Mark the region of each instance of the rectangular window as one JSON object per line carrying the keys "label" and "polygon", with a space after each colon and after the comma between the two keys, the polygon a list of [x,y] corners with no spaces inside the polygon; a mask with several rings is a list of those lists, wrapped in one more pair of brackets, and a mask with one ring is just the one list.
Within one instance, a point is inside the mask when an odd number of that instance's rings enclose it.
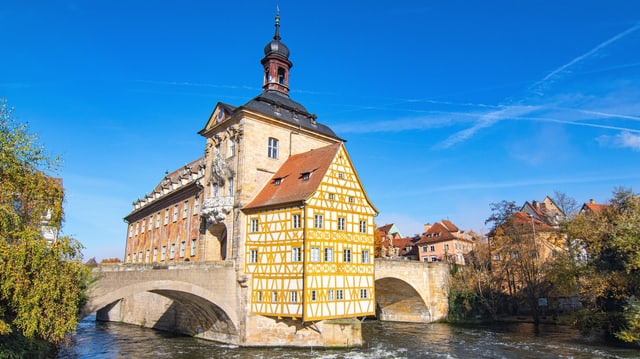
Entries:
{"label": "rectangular window", "polygon": [[329,289],[328,291],[327,298],[329,301],[334,300],[334,291],[333,289]]}
{"label": "rectangular window", "polygon": [[153,227],[153,215],[151,215],[148,220],[148,230],[151,231]]}
{"label": "rectangular window", "polygon": [[157,262],[158,249],[156,248],[154,248],[153,251],[153,255],[152,260],[153,262]]}
{"label": "rectangular window", "polygon": [[147,249],[146,252],[145,258],[145,262],[148,263],[150,262],[150,253],[151,253],[150,249]]}
{"label": "rectangular window", "polygon": [[362,263],[364,264],[368,264],[370,259],[369,256],[369,251],[367,250],[363,250],[362,253]]}
{"label": "rectangular window", "polygon": [[186,241],[182,241],[180,245],[180,250],[179,254],[180,258],[184,258],[186,250]]}
{"label": "rectangular window", "polygon": [[335,195],[333,193],[329,193],[329,200],[333,200],[335,199]]}
{"label": "rectangular window", "polygon": [[320,260],[320,248],[311,248],[311,262],[319,262]]}
{"label": "rectangular window", "polygon": [[167,225],[168,224],[169,216],[169,209],[165,209],[164,221],[164,225]]}
{"label": "rectangular window", "polygon": [[254,250],[250,250],[250,263],[254,264],[258,262],[258,250],[252,249]]}
{"label": "rectangular window", "polygon": [[268,157],[270,158],[277,159],[278,157],[278,143],[279,143],[278,139],[272,138],[270,137],[268,140]]}
{"label": "rectangular window", "polygon": [[345,227],[346,219],[341,217],[338,217],[337,228],[339,230],[345,230]]}
{"label": "rectangular window", "polygon": [[435,252],[435,245],[430,245],[429,247],[429,251],[431,252]]}
{"label": "rectangular window", "polygon": [[189,210],[189,204],[188,200],[186,201],[184,201],[183,208],[183,219],[187,218]]}
{"label": "rectangular window", "polygon": [[135,235],[137,236],[139,232],[139,227],[140,223],[138,222],[136,222]]}
{"label": "rectangular window", "polygon": [[312,290],[311,293],[311,301],[316,301],[317,299],[317,294],[316,290]]}
{"label": "rectangular window", "polygon": [[350,262],[351,262],[351,249],[344,249],[343,254],[343,262],[347,263]]}
{"label": "rectangular window", "polygon": [[197,243],[196,239],[192,239],[191,242],[190,252],[190,256],[192,256],[192,257],[196,255]]}
{"label": "rectangular window", "polygon": [[166,245],[164,246],[162,246],[161,253],[161,261],[164,261],[166,258]]}
{"label": "rectangular window", "polygon": [[292,228],[296,229],[300,228],[301,222],[301,218],[300,214],[294,214],[292,217]]}
{"label": "rectangular window", "polygon": [[297,303],[298,301],[298,292],[296,291],[291,291],[290,294],[290,301],[293,303]]}
{"label": "rectangular window", "polygon": [[324,261],[327,262],[332,262],[333,260],[333,248],[329,247],[324,249]]}
{"label": "rectangular window", "polygon": [[360,288],[360,299],[367,299],[368,297],[368,292],[366,288],[362,288],[361,290]]}
{"label": "rectangular window", "polygon": [[130,238],[133,234],[134,230],[134,226],[132,223],[129,227],[129,236]]}
{"label": "rectangular window", "polygon": [[173,215],[172,220],[174,222],[176,222],[178,218],[179,206],[176,204],[174,207]]}
{"label": "rectangular window", "polygon": [[301,260],[301,248],[297,247],[296,248],[292,248],[292,261],[295,262],[300,262]]}
{"label": "rectangular window", "polygon": [[258,291],[257,294],[257,301],[260,302],[262,301],[262,291]]}
{"label": "rectangular window", "polygon": [[233,197],[234,193],[234,185],[233,178],[231,177],[229,178],[228,179],[228,196]]}
{"label": "rectangular window", "polygon": [[200,196],[198,195],[196,195],[195,198],[193,205],[193,214],[195,215],[199,213],[199,206]]}
{"label": "rectangular window", "polygon": [[213,186],[213,195],[214,197],[218,197],[219,187],[218,183],[214,183]]}
{"label": "rectangular window", "polygon": [[348,198],[349,203],[354,203],[354,198],[353,197],[349,197],[349,200]]}
{"label": "rectangular window", "polygon": [[314,217],[314,228],[323,228],[323,215],[317,214]]}
{"label": "rectangular window", "polygon": [[141,228],[141,233],[145,233],[145,224],[146,220],[143,219],[142,221]]}
{"label": "rectangular window", "polygon": [[273,302],[277,302],[277,291],[272,291],[271,300]]}
{"label": "rectangular window", "polygon": [[360,223],[360,233],[367,233],[367,224],[366,220],[361,220]]}
{"label": "rectangular window", "polygon": [[428,259],[430,258],[426,257],[421,258],[423,259],[423,262],[427,262],[430,260]]}
{"label": "rectangular window", "polygon": [[253,232],[258,232],[259,228],[259,220],[257,219],[251,219],[251,226],[250,231]]}
{"label": "rectangular window", "polygon": [[343,300],[344,298],[344,291],[342,289],[338,289],[337,291],[336,289],[336,299],[339,300]]}
{"label": "rectangular window", "polygon": [[171,245],[170,251],[170,255],[169,259],[173,259],[175,258],[176,250],[176,245],[177,244],[173,243]]}
{"label": "rectangular window", "polygon": [[421,249],[424,253],[425,252],[427,251],[427,246],[422,246]]}
{"label": "rectangular window", "polygon": [[436,262],[437,261],[437,257],[435,256],[431,256],[431,262]]}
{"label": "rectangular window", "polygon": [[235,152],[235,141],[234,139],[230,139],[229,145],[229,149],[230,155],[228,156],[234,156]]}
{"label": "rectangular window", "polygon": [[159,211],[156,216],[156,220],[155,225],[156,228],[160,228],[159,227],[161,220],[161,215]]}

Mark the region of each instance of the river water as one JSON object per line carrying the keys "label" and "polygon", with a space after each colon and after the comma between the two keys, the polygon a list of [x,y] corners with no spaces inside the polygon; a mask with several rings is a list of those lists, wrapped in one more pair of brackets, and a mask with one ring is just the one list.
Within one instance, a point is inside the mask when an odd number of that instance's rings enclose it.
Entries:
{"label": "river water", "polygon": [[175,335],[120,323],[95,321],[95,316],[89,316],[80,323],[70,345],[59,354],[58,359],[85,358],[99,359],[122,358],[317,358],[640,358],[640,350],[635,349],[611,347],[593,338],[585,338],[575,331],[564,326],[542,325],[540,335],[535,335],[532,324],[523,323],[485,327],[442,324],[422,324],[367,321],[363,322],[363,335],[366,342],[365,347],[352,349],[288,348],[245,348]]}

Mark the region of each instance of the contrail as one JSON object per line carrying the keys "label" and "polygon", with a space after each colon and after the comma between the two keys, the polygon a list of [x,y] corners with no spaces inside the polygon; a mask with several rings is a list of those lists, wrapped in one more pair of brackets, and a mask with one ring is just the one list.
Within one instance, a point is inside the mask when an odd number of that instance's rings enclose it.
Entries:
{"label": "contrail", "polygon": [[591,56],[599,51],[605,47],[634,32],[640,29],[640,24],[637,24],[601,43],[584,54],[577,57],[565,64],[559,67],[552,71],[543,78],[532,85],[529,89],[533,89],[540,86],[568,68],[580,62],[586,58]]}

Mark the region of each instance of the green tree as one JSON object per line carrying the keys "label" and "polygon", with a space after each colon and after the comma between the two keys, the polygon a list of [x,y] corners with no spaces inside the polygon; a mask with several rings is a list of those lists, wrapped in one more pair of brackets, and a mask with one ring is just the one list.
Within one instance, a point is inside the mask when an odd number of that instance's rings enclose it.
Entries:
{"label": "green tree", "polygon": [[54,349],[63,342],[67,333],[74,331],[77,325],[79,311],[84,301],[85,282],[88,277],[87,269],[81,264],[81,244],[72,238],[62,237],[50,245],[40,234],[45,220],[48,226],[60,228],[63,218],[62,206],[64,193],[61,183],[44,172],[56,170],[60,160],[47,154],[35,135],[29,133],[27,125],[18,123],[13,116],[13,109],[7,106],[6,100],[0,100],[0,335],[0,357],[22,355],[31,356],[35,353],[23,353],[30,350],[41,350],[42,346],[35,343],[44,341]]}
{"label": "green tree", "polygon": [[576,321],[577,326],[584,331],[595,329],[604,329],[606,333],[614,336],[623,341],[640,343],[640,306],[637,299],[640,295],[640,197],[629,189],[616,188],[609,206],[600,212],[578,215],[567,224],[567,235],[583,243],[586,256],[586,262],[580,273],[580,295],[584,308]]}

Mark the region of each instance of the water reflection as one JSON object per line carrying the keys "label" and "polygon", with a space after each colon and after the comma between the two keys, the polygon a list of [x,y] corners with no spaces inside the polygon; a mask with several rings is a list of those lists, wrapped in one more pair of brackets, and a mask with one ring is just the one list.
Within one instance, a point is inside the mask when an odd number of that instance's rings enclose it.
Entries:
{"label": "water reflection", "polygon": [[69,359],[74,358],[357,358],[634,358],[640,357],[640,350],[609,347],[590,338],[584,338],[575,331],[561,326],[541,326],[541,334],[535,336],[532,324],[519,324],[485,327],[456,326],[445,324],[421,324],[368,321],[363,324],[363,332],[366,342],[364,348],[350,349],[289,348],[243,348],[186,337],[182,337],[126,324],[95,322],[95,317],[88,317],[81,322],[71,344],[60,353],[59,358]]}

